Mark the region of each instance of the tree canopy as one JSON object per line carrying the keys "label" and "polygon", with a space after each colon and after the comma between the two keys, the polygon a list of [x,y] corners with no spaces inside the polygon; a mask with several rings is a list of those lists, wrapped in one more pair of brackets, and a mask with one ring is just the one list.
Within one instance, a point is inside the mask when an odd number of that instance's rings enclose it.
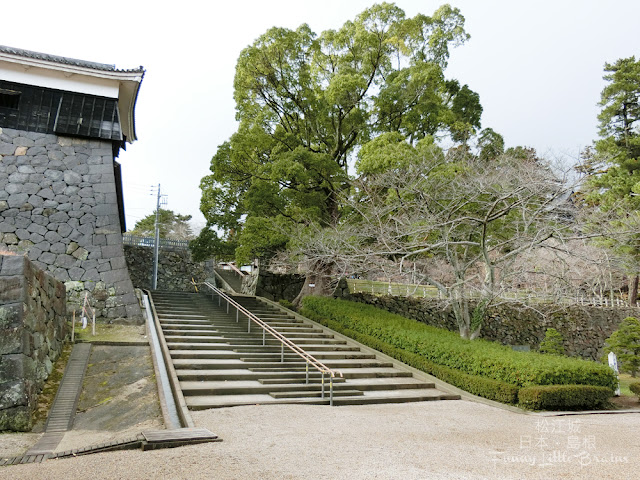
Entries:
{"label": "tree canopy", "polygon": [[640,146],[640,62],[633,57],[620,59],[613,64],[605,63],[605,74],[603,78],[608,82],[601,94],[601,111],[598,117],[600,124],[600,139],[595,142],[595,150],[587,150],[587,172],[590,176],[587,189],[584,197],[587,204],[596,207],[599,215],[594,223],[600,229],[606,227],[608,231],[604,241],[621,259],[631,279],[630,292],[630,302],[634,305],[637,297],[638,277],[640,270],[640,234],[636,233],[640,227]]}
{"label": "tree canopy", "polygon": [[[160,208],[158,213],[159,233],[160,238],[174,239],[179,240],[190,240],[193,236],[192,230],[188,222],[192,218],[191,215],[185,215],[177,214],[172,211]],[[134,229],[128,233],[144,237],[153,237],[155,234],[156,211],[135,223]]]}
{"label": "tree canopy", "polygon": [[406,139],[409,145],[439,136],[447,136],[455,142],[464,143],[479,129],[482,110],[477,93],[454,79],[446,79],[444,73],[451,48],[464,43],[469,37],[464,28],[464,18],[457,9],[444,4],[430,16],[419,14],[408,19],[403,10],[392,4],[384,3],[372,6],[338,29],[325,31],[318,35],[305,24],[296,29],[271,28],[241,53],[237,63],[234,84],[238,129],[217,151],[211,162],[211,174],[202,179],[201,209],[209,225],[202,233],[197,253],[234,249],[238,261],[271,256],[289,246],[298,227],[316,224],[322,227],[336,225],[342,213],[340,193],[349,188],[349,165],[354,161],[356,152],[384,133],[394,133]]}

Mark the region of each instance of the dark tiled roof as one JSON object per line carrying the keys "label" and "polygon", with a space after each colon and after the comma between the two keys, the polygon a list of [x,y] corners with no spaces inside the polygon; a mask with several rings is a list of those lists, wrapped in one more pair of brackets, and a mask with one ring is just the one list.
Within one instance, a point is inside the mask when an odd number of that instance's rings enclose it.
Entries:
{"label": "dark tiled roof", "polygon": [[136,69],[122,70],[116,69],[114,65],[93,62],[37,52],[21,49],[0,45],[0,53],[4,53],[34,59],[53,62],[66,65],[69,65],[103,71],[119,72],[126,73],[130,72],[132,73],[137,72],[141,73],[145,72],[142,66]]}

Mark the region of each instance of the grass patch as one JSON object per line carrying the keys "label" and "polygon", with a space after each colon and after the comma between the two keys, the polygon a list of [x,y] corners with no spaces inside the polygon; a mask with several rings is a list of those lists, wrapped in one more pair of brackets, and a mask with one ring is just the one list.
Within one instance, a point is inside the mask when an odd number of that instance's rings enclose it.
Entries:
{"label": "grass patch", "polygon": [[96,324],[96,335],[92,335],[92,329],[90,323],[84,330],[77,322],[75,329],[75,342],[94,342],[98,341],[121,342],[138,342],[147,340],[146,333],[144,325],[131,325],[109,324],[98,322]]}
{"label": "grass patch", "polygon": [[633,377],[629,374],[620,374],[619,376],[621,395],[626,396],[637,397],[630,389],[630,384],[633,383],[640,382],[640,377]]}

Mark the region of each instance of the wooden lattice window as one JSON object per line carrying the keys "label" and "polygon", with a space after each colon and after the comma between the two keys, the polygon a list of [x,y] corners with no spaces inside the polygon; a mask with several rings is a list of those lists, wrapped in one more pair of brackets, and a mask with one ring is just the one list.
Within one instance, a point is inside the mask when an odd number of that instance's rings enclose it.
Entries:
{"label": "wooden lattice window", "polygon": [[19,107],[21,92],[16,90],[4,89],[0,88],[0,107],[17,110]]}
{"label": "wooden lattice window", "polygon": [[118,111],[118,104],[116,99],[64,92],[59,103],[54,129],[56,133],[114,140],[123,140]]}

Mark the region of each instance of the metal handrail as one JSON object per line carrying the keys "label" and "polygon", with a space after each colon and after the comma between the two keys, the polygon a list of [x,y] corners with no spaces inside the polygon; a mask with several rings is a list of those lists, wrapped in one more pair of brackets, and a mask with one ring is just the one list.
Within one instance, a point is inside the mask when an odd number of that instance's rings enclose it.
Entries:
{"label": "metal handrail", "polygon": [[229,305],[236,307],[236,321],[239,321],[239,314],[240,312],[248,318],[248,332],[251,332],[251,322],[255,323],[263,329],[263,345],[266,345],[266,331],[281,343],[281,362],[284,362],[284,348],[285,346],[306,361],[306,383],[309,384],[309,366],[311,365],[322,374],[321,391],[323,400],[325,396],[325,374],[329,374],[330,401],[330,405],[333,405],[333,379],[337,376],[343,378],[343,374],[338,370],[331,369],[315,358],[285,336],[279,332],[238,303],[223,292],[208,282],[204,282],[204,285],[212,291],[212,296],[217,293],[219,301],[219,306],[223,298],[227,303],[227,313],[229,313]]}
{"label": "metal handrail", "polygon": [[246,272],[244,272],[238,268],[235,264],[231,263],[225,263],[221,265],[226,265],[230,267],[230,268],[241,276],[243,277],[246,276]]}

